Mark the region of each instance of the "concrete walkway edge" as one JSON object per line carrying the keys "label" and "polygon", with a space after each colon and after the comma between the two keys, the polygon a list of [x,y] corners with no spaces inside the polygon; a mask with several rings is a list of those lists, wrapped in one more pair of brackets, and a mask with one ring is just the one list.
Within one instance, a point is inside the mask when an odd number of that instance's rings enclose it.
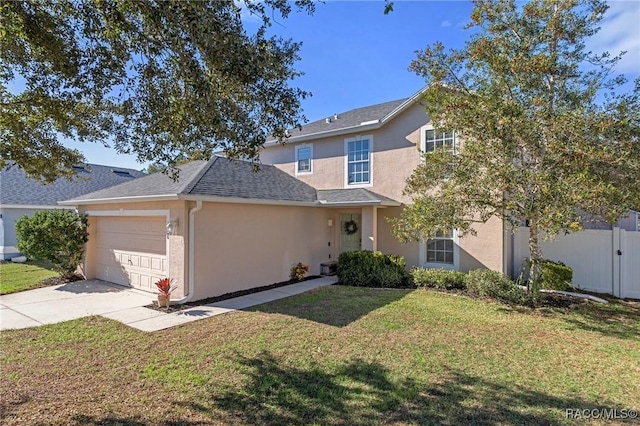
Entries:
{"label": "concrete walkway edge", "polygon": [[0,296],[0,330],[29,328],[71,320],[93,315],[100,315],[120,322],[141,331],[152,332],[269,302],[305,292],[314,289],[334,284],[338,281],[334,275],[292,284],[214,303],[195,307],[171,313],[167,313],[143,307],[150,304],[156,294],[97,280],[82,281]]}

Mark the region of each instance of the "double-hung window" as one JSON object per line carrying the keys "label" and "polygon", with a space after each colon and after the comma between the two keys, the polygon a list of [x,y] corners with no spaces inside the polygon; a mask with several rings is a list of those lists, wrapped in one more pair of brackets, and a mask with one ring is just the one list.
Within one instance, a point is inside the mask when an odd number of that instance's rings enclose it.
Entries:
{"label": "double-hung window", "polygon": [[445,233],[438,233],[426,242],[426,262],[431,263],[454,264],[454,247],[453,232]]}
{"label": "double-hung window", "polygon": [[372,183],[371,166],[372,138],[371,136],[348,139],[345,141],[346,155],[346,167],[347,185],[368,185]]}
{"label": "double-hung window", "polygon": [[309,174],[313,172],[312,167],[313,149],[312,145],[301,145],[296,147],[296,175],[301,174]]}

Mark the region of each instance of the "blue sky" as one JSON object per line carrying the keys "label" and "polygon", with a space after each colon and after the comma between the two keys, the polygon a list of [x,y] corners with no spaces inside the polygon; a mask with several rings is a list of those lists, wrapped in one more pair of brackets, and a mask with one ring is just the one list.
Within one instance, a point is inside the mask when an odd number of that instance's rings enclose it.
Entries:
{"label": "blue sky", "polygon": [[[294,85],[312,93],[313,96],[303,101],[304,115],[311,121],[359,107],[411,96],[424,85],[424,81],[407,69],[416,52],[437,41],[441,41],[448,47],[461,48],[470,33],[462,28],[468,21],[473,5],[466,1],[409,1],[395,0],[394,12],[383,15],[384,1],[330,1],[319,3],[313,16],[302,13],[292,13],[287,20],[278,19],[272,29],[274,33],[303,43],[296,69],[306,74],[294,81]],[[619,64],[617,71],[634,78],[640,75],[640,2],[635,0],[609,2],[610,8],[601,30],[588,45],[594,51],[618,52],[625,49],[629,52]],[[147,165],[137,163],[134,156],[119,154],[98,144],[69,142],[65,145],[76,148],[83,152],[88,162],[140,169]],[[244,22],[249,30],[256,25],[253,16],[245,15]]]}

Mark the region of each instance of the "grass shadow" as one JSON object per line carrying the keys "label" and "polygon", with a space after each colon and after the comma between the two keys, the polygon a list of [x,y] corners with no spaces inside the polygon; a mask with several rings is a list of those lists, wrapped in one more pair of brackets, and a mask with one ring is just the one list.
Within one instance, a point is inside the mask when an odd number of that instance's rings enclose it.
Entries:
{"label": "grass shadow", "polygon": [[344,327],[365,316],[371,312],[401,299],[414,290],[400,289],[378,289],[351,287],[349,292],[343,291],[343,286],[333,285],[324,287],[291,297],[244,309],[247,311],[282,314],[337,327]]}
{"label": "grass shadow", "polygon": [[247,370],[248,379],[243,386],[212,390],[209,404],[181,402],[175,404],[214,418],[222,411],[230,422],[252,425],[313,424],[343,424],[347,425],[396,424],[566,424],[565,410],[573,408],[597,409],[614,408],[593,404],[578,398],[556,396],[517,385],[500,383],[470,375],[461,370],[451,369],[444,373],[444,378],[432,383],[419,382],[410,377],[396,378],[381,364],[357,359],[334,368],[332,372],[313,366],[305,369],[288,365],[268,353],[264,352],[253,358],[238,354],[239,361]]}

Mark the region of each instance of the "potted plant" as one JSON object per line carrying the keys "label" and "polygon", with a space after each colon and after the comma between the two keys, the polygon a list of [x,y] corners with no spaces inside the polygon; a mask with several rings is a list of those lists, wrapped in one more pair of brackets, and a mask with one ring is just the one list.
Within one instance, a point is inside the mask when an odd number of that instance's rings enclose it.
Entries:
{"label": "potted plant", "polygon": [[301,281],[309,270],[309,265],[304,264],[300,262],[297,263],[297,264],[291,267],[290,272],[290,279],[293,281]]}
{"label": "potted plant", "polygon": [[177,288],[174,279],[168,278],[164,278],[154,283],[159,290],[158,299],[158,307],[164,307],[168,308],[170,304],[170,296],[171,292]]}

